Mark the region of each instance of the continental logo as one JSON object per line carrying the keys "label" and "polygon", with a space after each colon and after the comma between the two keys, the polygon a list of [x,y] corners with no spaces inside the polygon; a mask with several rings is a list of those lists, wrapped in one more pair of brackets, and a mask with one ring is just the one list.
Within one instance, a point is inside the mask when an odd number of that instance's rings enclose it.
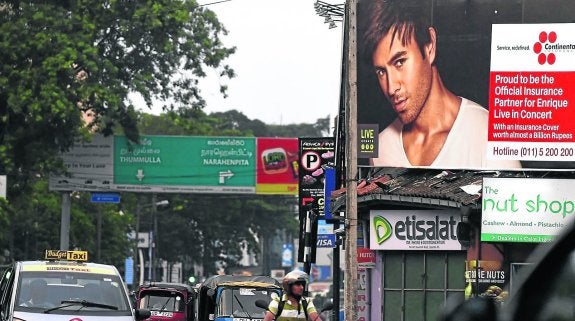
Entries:
{"label": "continental logo", "polygon": [[557,58],[555,53],[558,52],[572,51],[575,50],[575,44],[563,43],[558,43],[558,34],[554,31],[541,31],[538,36],[538,40],[533,46],[533,50],[537,57],[538,63],[541,65],[547,64],[552,65],[556,62]]}
{"label": "continental logo", "polygon": [[392,229],[391,225],[388,220],[383,217],[379,216],[375,216],[373,220],[373,225],[377,244],[381,244],[391,237],[392,233]]}

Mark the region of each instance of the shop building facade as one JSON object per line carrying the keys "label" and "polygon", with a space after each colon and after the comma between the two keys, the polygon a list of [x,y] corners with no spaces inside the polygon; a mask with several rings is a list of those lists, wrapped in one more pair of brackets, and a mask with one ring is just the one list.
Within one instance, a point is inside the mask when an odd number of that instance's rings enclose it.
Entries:
{"label": "shop building facade", "polygon": [[[530,264],[528,257],[539,244],[549,242],[565,226],[570,225],[575,212],[575,183],[570,173],[550,172],[497,172],[455,171],[387,168],[372,170],[371,177],[358,185],[358,217],[360,221],[358,235],[358,253],[371,253],[373,259],[365,264],[358,257],[359,279],[357,302],[359,320],[436,320],[447,302],[462,300],[475,296],[487,296],[501,303],[513,292],[513,285],[520,270]],[[332,211],[345,211],[345,193],[332,193]]]}

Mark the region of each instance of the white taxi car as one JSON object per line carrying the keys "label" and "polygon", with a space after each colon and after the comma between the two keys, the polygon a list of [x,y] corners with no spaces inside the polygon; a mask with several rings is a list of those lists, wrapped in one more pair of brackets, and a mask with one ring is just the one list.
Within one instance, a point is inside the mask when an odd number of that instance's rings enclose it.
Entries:
{"label": "white taxi car", "polygon": [[134,310],[131,305],[125,285],[118,271],[114,266],[94,263],[87,263],[87,251],[69,251],[47,250],[44,261],[24,261],[16,262],[5,270],[0,281],[0,321],[7,321],[85,321],[108,320],[128,321],[141,320],[150,317],[150,312],[146,310]]}

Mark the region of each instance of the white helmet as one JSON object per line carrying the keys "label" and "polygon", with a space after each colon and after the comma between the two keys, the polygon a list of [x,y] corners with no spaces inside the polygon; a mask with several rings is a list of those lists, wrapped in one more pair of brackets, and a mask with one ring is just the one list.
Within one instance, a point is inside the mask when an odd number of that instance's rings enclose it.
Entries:
{"label": "white helmet", "polygon": [[282,281],[282,285],[285,291],[289,294],[291,293],[291,286],[295,283],[303,283],[304,285],[308,283],[309,278],[308,274],[302,271],[298,270],[293,270],[285,275]]}

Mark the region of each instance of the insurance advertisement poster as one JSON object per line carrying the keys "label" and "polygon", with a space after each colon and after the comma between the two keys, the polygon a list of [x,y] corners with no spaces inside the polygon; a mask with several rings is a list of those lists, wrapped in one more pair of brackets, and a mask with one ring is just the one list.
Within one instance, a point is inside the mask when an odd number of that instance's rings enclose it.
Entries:
{"label": "insurance advertisement poster", "polygon": [[256,143],[257,155],[256,160],[257,164],[256,169],[257,180],[256,189],[256,194],[267,194],[298,195],[298,177],[299,173],[298,152],[299,147],[297,138],[257,138]]}
{"label": "insurance advertisement poster", "polygon": [[376,250],[461,250],[462,246],[457,239],[457,225],[461,220],[461,216],[459,212],[454,210],[415,210],[411,211],[407,210],[372,210],[370,213],[370,238],[369,249]]}
{"label": "insurance advertisement poster", "polygon": [[[484,2],[476,0],[467,1],[404,0],[400,1],[359,0],[357,20],[357,132],[370,140],[357,148],[370,148],[358,160],[358,166],[385,167],[490,170],[558,169],[575,168],[574,136],[575,124],[571,124],[575,87],[567,85],[575,70],[574,1],[538,0]],[[401,21],[414,28],[411,33],[395,26],[393,21]],[[377,125],[378,133],[374,135],[364,129],[369,125]]]}
{"label": "insurance advertisement poster", "polygon": [[490,242],[516,242],[539,243],[552,241],[561,230],[572,222],[575,216],[575,181],[568,179],[505,178],[483,178],[481,237],[481,241]]}
{"label": "insurance advertisement poster", "polygon": [[490,118],[488,153],[490,157],[500,159],[536,160],[549,161],[571,161],[575,159],[575,124],[572,120],[575,113],[575,87],[572,82],[575,77],[575,23],[563,24],[497,24],[492,27],[490,90],[489,110]]}

